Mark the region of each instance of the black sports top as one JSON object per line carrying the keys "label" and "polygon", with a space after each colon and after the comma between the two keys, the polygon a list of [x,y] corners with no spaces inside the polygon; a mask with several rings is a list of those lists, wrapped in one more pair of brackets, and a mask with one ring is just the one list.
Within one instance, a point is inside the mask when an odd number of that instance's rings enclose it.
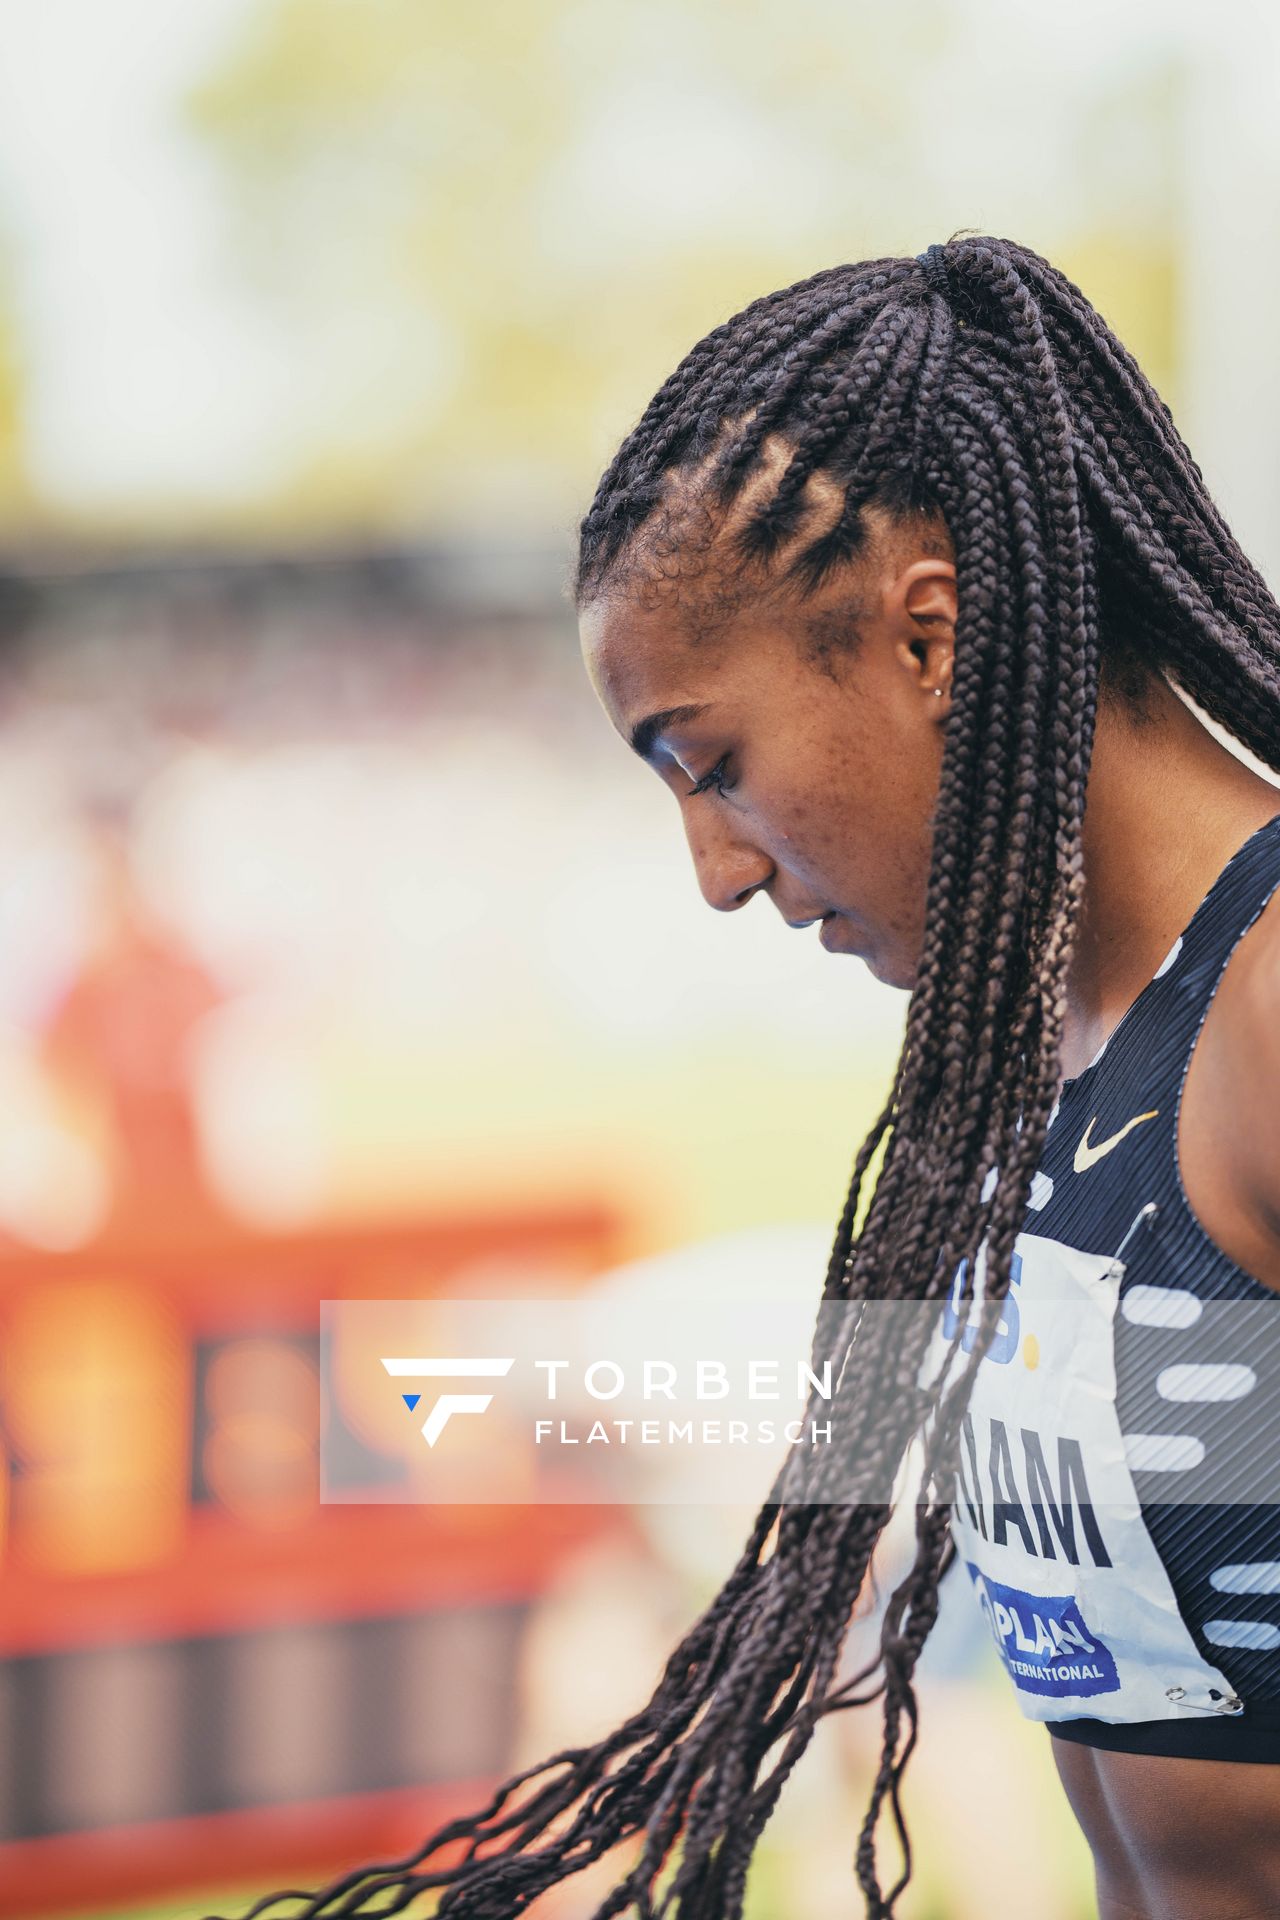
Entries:
{"label": "black sports top", "polygon": [[1192,1211],[1180,1177],[1175,1144],[1183,1087],[1197,1037],[1230,955],[1280,885],[1279,812],[1240,847],[1218,876],[1161,966],[1084,1072],[1065,1082],[1051,1119],[1041,1166],[1051,1196],[1027,1221],[1028,1228],[1090,1254],[1114,1253],[1128,1235],[1113,1331],[1117,1415],[1144,1522],[1197,1651],[1228,1679],[1242,1705],[1234,1714],[1114,1723],[1081,1717],[1046,1721],[1055,1736],[1120,1751],[1280,1762],[1280,1293],[1247,1273],[1215,1244]]}

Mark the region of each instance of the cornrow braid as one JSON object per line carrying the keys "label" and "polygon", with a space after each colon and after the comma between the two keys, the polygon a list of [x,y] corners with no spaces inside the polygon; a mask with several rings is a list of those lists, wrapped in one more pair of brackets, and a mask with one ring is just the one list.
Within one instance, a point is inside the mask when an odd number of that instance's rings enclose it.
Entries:
{"label": "cornrow braid", "polygon": [[[860,1440],[869,1486],[886,1486],[930,1416],[910,1569],[886,1601],[876,1658],[852,1679],[836,1679],[852,1611],[892,1508],[879,1500],[788,1500],[790,1462],[778,1473],[733,1573],[672,1653],[650,1700],[603,1741],[562,1751],[506,1781],[480,1810],[444,1825],[410,1855],[352,1871],[318,1892],[268,1895],[243,1917],[254,1920],[283,1898],[306,1902],[296,1919],[397,1913],[431,1890],[441,1919],[504,1920],[624,1843],[631,1861],[593,1915],[741,1920],[751,1855],[786,1781],[824,1715],[882,1700],[881,1751],[853,1862],[868,1916],[890,1916],[912,1869],[899,1789],[918,1721],[912,1678],[951,1558],[949,1463],[970,1387],[997,1324],[989,1311],[960,1376],[918,1389],[928,1327],[892,1340],[859,1311],[871,1299],[941,1300],[960,1261],[972,1272],[985,1243],[985,1296],[999,1302],[1058,1088],[1067,978],[1083,899],[1082,827],[1101,676],[1127,657],[1171,678],[1269,767],[1280,769],[1280,608],[1224,523],[1164,403],[1079,289],[1035,252],[1001,238],[960,236],[920,256],[833,267],[756,301],[698,342],[656,394],[604,473],[580,528],[572,595],[579,610],[603,593],[683,584],[732,526],[720,595],[761,576],[804,600],[863,544],[869,505],[905,522],[938,515],[954,543],[959,599],[952,693],[936,807],[923,946],[891,1092],[857,1155],[824,1280],[823,1301],[849,1301],[858,1324],[833,1404]],[[841,491],[836,519],[810,539],[802,532],[808,482],[820,475]],[[874,1841],[886,1800],[904,1853],[902,1875],[882,1891]],[[865,1185],[880,1150],[884,1157],[859,1229]]]}

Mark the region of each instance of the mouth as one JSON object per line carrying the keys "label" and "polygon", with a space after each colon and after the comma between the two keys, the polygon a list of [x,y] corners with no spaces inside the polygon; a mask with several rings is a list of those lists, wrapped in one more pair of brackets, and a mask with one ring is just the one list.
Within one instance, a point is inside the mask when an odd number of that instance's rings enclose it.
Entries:
{"label": "mouth", "polygon": [[818,915],[812,915],[798,919],[787,919],[786,924],[797,931],[818,924],[820,943],[826,951],[850,954],[857,953],[858,949],[851,944],[852,925],[840,911],[832,909]]}
{"label": "mouth", "polygon": [[819,935],[820,944],[828,952],[852,955],[858,952],[851,939],[853,931],[849,922],[833,910],[824,915],[821,920]]}

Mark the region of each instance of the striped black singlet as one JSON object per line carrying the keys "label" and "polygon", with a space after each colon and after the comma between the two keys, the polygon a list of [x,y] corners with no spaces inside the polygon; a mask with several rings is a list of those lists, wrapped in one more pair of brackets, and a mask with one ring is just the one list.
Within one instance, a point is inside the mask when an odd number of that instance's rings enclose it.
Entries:
{"label": "striped black singlet", "polygon": [[[1280,886],[1279,812],[1240,847],[1218,876],[1161,966],[1084,1072],[1065,1082],[1051,1121],[1040,1168],[1053,1182],[1049,1204],[1036,1217],[1036,1230],[1089,1253],[1114,1253],[1148,1201],[1156,1208],[1129,1237],[1114,1329],[1117,1414],[1142,1515],[1197,1650],[1228,1678],[1245,1707],[1237,1716],[1112,1724],[1084,1717],[1047,1722],[1054,1736],[1119,1751],[1280,1763],[1280,1294],[1239,1267],[1215,1244],[1192,1211],[1179,1172],[1175,1143],[1181,1095],[1193,1050],[1216,988],[1236,945]],[[1129,1124],[1119,1148],[1093,1160],[1079,1152],[1081,1140],[1104,1143]]]}

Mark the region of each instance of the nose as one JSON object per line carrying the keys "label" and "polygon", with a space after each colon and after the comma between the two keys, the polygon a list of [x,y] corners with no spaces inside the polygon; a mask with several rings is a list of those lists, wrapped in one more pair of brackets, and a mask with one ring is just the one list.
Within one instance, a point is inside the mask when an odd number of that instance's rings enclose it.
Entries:
{"label": "nose", "polygon": [[725,824],[692,819],[687,811],[685,817],[686,834],[700,891],[709,906],[724,912],[734,911],[742,906],[774,876],[774,863],[764,851]]}

